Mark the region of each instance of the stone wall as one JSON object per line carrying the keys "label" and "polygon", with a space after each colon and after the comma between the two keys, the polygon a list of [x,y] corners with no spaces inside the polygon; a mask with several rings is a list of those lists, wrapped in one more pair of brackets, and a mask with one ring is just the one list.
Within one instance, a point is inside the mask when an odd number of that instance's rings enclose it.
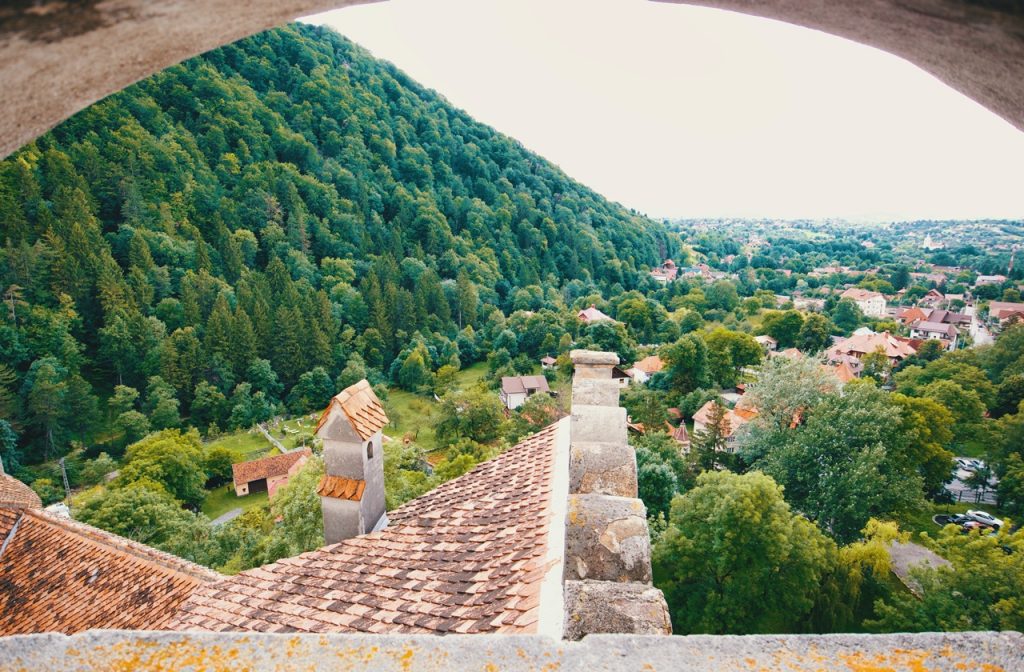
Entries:
{"label": "stone wall", "polygon": [[170,633],[111,631],[94,631],[71,636],[52,634],[0,638],[0,671],[45,670],[52,672],[207,670],[266,672],[277,670],[345,670],[351,672],[463,672],[480,670],[514,672],[599,672],[617,670],[740,672],[768,671],[803,672],[837,671],[852,672],[914,672],[1013,672],[1024,669],[1024,637],[1019,633],[966,633],[901,635],[755,636],[738,637],[686,636],[592,635],[580,642],[565,642],[539,636],[461,635],[446,636],[350,635],[295,635],[252,633]]}
{"label": "stone wall", "polygon": [[644,504],[637,496],[637,470],[635,454],[627,442],[627,417],[625,409],[619,406],[619,384],[612,378],[612,369],[620,362],[614,353],[575,350],[570,354],[575,368],[570,426],[570,466],[564,566],[565,639],[576,640],[593,633],[671,634],[671,626],[664,595],[652,585],[651,548]]}

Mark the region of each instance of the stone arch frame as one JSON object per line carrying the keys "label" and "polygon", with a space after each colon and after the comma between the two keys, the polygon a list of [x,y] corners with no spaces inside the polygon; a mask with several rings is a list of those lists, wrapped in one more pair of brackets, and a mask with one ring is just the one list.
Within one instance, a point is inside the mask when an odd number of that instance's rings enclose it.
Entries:
{"label": "stone arch frame", "polygon": [[[155,3],[148,0],[56,0],[41,5],[33,0],[11,0],[0,7],[0,90],[5,91],[4,114],[0,116],[0,159],[85,107],[147,76],[190,57],[306,15],[372,0],[252,0],[241,4],[233,0],[183,0],[173,3]],[[861,0],[852,3],[823,0],[665,0],[740,12],[808,27],[873,46],[905,58],[1024,130],[1024,4],[1005,0]]]}

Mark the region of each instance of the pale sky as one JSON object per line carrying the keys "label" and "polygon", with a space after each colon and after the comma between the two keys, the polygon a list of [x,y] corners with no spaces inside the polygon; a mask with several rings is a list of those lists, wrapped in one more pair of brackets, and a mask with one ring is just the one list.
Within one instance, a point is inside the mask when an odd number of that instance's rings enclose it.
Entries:
{"label": "pale sky", "polygon": [[655,217],[744,217],[882,219],[1024,217],[1024,133],[913,65],[887,53],[809,29],[719,10],[632,0],[391,0],[378,4],[346,8],[303,19],[330,26],[444,95],[450,102],[560,166],[567,174],[613,200]]}

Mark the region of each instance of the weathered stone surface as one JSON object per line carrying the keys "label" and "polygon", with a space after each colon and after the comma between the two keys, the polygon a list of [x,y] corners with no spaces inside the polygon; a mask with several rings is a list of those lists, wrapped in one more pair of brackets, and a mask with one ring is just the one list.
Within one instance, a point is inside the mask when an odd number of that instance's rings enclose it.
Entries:
{"label": "weathered stone surface", "polygon": [[604,406],[592,406],[573,403],[571,411],[571,434],[573,442],[604,442],[625,444],[627,440],[627,414],[625,408]]}
{"label": "weathered stone surface", "polygon": [[301,635],[256,633],[180,633],[93,631],[70,637],[52,634],[0,638],[0,671],[43,670],[50,672],[91,672],[119,670],[196,672],[202,670],[266,672],[305,669],[388,672],[463,672],[471,670],[591,672],[647,670],[681,672],[797,672],[889,670],[896,672],[1014,671],[1024,669],[1024,637],[1019,633],[941,633],[878,635],[685,636],[591,635],[580,641],[558,641],[539,636],[478,635],[462,636]]}
{"label": "weathered stone surface", "polygon": [[576,367],[589,365],[606,366],[614,366],[619,364],[619,358],[616,353],[610,352],[575,349],[570,352],[570,359]]}
{"label": "weathered stone surface", "polygon": [[589,634],[610,633],[629,633],[643,635],[668,635],[672,633],[667,604],[661,591],[646,584],[632,583],[625,584],[602,581],[566,581],[564,585],[565,605],[565,639],[578,640]]}
{"label": "weathered stone surface", "polygon": [[574,377],[572,389],[572,404],[615,407],[619,405],[619,393],[620,385],[609,377],[597,379]]}
{"label": "weathered stone surface", "polygon": [[651,583],[651,553],[645,506],[639,499],[590,494],[569,496],[566,524],[566,553],[564,565],[565,580],[589,579],[606,581]]}
{"label": "weathered stone surface", "polygon": [[586,379],[611,379],[614,367],[619,363],[619,358],[615,353],[584,350],[574,350],[569,354],[574,366],[574,382]]}
{"label": "weathered stone surface", "polygon": [[569,490],[571,494],[604,494],[630,498],[637,497],[638,492],[636,457],[633,448],[625,444],[605,442],[573,442],[570,451],[570,477]]}

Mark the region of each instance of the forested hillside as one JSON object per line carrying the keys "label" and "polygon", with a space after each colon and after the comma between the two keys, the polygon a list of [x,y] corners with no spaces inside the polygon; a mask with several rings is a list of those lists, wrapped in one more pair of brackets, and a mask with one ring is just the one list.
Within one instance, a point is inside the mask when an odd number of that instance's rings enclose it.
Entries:
{"label": "forested hillside", "polygon": [[456,359],[462,366],[485,355],[474,330],[497,309],[530,308],[558,289],[567,303],[596,292],[614,294],[638,286],[644,269],[679,251],[677,238],[652,222],[605,200],[511,139],[473,120],[390,65],[327,29],[295,24],[250,38],[175,66],[87,109],[0,164],[0,221],[3,227],[2,282],[4,309],[0,315],[0,416],[8,420],[0,432],[7,465],[59,456],[76,440],[124,444],[154,430],[190,423],[201,428],[250,426],[284,401],[295,412],[321,406],[345,368],[394,377],[413,342],[431,371]]}

